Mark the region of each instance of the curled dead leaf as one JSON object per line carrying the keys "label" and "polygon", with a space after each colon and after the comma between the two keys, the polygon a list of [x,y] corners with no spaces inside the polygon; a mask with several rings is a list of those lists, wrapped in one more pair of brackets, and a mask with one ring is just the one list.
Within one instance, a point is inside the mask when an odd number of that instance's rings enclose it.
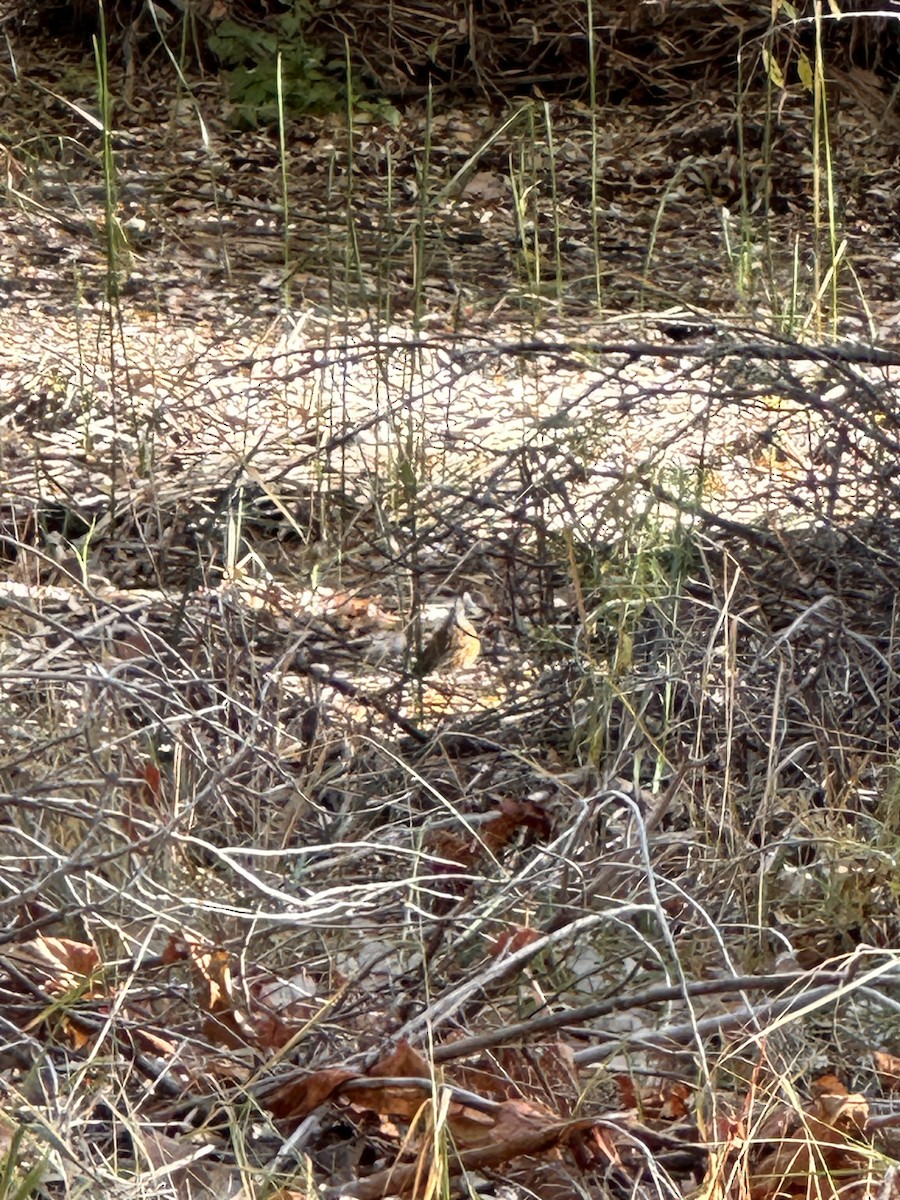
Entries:
{"label": "curled dead leaf", "polygon": [[430,1079],[433,1075],[433,1071],[428,1064],[413,1048],[407,1040],[401,1039],[391,1053],[380,1060],[367,1072],[370,1077],[385,1077],[392,1076]]}

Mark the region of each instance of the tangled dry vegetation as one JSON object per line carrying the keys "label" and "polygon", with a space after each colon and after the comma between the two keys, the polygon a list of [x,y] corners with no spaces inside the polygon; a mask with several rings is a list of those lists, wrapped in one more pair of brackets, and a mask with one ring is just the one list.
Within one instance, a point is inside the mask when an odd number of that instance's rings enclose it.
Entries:
{"label": "tangled dry vegetation", "polygon": [[[82,421],[73,379],[38,416],[26,381],[4,436],[2,670],[5,939],[1,970],[8,1160],[40,1190],[111,1195],[382,1195],[425,1191],[460,1178],[556,1195],[580,1188],[667,1194],[694,1186],[804,1196],[823,1172],[863,1195],[895,1187],[879,1156],[890,1152],[891,1108],[869,1108],[877,1087],[892,1092],[897,819],[893,735],[897,720],[896,356],[850,348],[815,351],[727,331],[673,348],[611,326],[589,342],[492,346],[458,338],[357,339],[351,350],[296,334],[225,363],[185,400],[128,415],[153,445],[155,469],[142,477],[114,406]],[[799,1101],[790,1080],[821,1076],[812,1101]],[[334,361],[356,366],[332,392]]]}
{"label": "tangled dry vegetation", "polygon": [[[181,102],[158,128],[139,104],[118,149],[123,227],[136,244],[110,261],[98,232],[105,189],[71,158],[77,129],[67,127],[54,158],[45,127],[9,149],[2,254],[17,267],[0,320],[6,386],[0,436],[0,1200],[66,1196],[276,1200],[451,1196],[895,1200],[898,989],[898,550],[899,354],[864,343],[889,340],[898,302],[888,263],[896,173],[889,146],[866,141],[872,195],[847,192],[850,277],[833,261],[845,338],[811,343],[823,280],[808,317],[771,302],[798,259],[776,248],[755,314],[805,337],[801,343],[720,313],[748,296],[715,226],[686,224],[690,210],[741,190],[727,124],[673,120],[659,141],[659,112],[629,113],[605,142],[604,313],[586,264],[598,214],[583,217],[588,136],[569,112],[545,132],[517,159],[488,110],[433,117],[430,176],[410,168],[406,209],[376,186],[422,144],[422,124],[360,137],[347,161],[327,120],[286,150],[296,224],[280,241],[271,141],[208,122],[204,155],[189,147]],[[755,194],[784,201],[790,246],[809,214],[791,170],[758,162]],[[846,182],[865,127],[858,105],[844,108],[832,169]],[[625,301],[678,295],[681,308],[627,315]],[[786,154],[800,121],[787,87],[779,134]],[[369,321],[327,310],[339,289],[342,304],[376,299]],[[676,154],[684,159],[660,200],[658,170]],[[303,312],[284,311],[285,284],[303,289]],[[418,331],[392,318],[411,295]],[[553,193],[532,184],[554,154]]]}

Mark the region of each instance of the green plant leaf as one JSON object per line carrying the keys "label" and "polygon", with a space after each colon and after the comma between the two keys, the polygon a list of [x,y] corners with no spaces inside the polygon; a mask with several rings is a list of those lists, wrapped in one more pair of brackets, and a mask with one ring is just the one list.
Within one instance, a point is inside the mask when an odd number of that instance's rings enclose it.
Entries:
{"label": "green plant leaf", "polygon": [[276,122],[279,118],[278,65],[280,58],[282,103],[288,112],[328,112],[343,108],[346,102],[346,65],[342,58],[325,62],[325,49],[308,42],[302,35],[313,11],[307,0],[295,0],[293,7],[263,30],[241,26],[232,20],[222,21],[209,43],[222,64],[230,98],[235,105],[235,114],[241,123],[252,127]]}
{"label": "green plant leaf", "polygon": [[763,63],[766,71],[771,81],[778,87],[785,87],[785,82],[784,75],[782,69],[777,61],[765,47],[762,52]]}
{"label": "green plant leaf", "polygon": [[798,73],[802,86],[808,91],[813,91],[813,72],[809,57],[801,50],[798,61]]}

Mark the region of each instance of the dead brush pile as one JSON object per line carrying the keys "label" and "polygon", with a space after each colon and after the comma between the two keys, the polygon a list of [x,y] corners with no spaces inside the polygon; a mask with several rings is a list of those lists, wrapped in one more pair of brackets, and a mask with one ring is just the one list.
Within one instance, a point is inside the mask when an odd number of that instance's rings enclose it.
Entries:
{"label": "dead brush pile", "polygon": [[258,347],[253,390],[231,362],[188,403],[154,409],[154,470],[142,472],[140,396],[131,396],[131,432],[97,407],[87,439],[60,379],[43,427],[27,379],[4,435],[0,687],[3,726],[0,997],[4,1195],[381,1196],[509,1185],[540,1195],[605,1192],[668,1196],[700,1185],[730,1195],[888,1194],[897,969],[896,826],[898,359],[860,350],[815,350],[725,331],[674,347],[615,327],[580,342],[475,343],[438,335],[410,344],[360,335],[334,394],[334,352],[317,343],[290,347],[311,400],[301,429],[266,378],[285,357]]}
{"label": "dead brush pile", "polygon": [[[690,3],[670,3],[666,0],[607,0],[589,7],[577,0],[557,0],[551,5],[522,0],[513,6],[494,0],[413,0],[400,7],[367,0],[344,0],[323,6],[294,4],[291,27],[328,62],[342,63],[346,53],[377,95],[409,98],[422,94],[428,84],[447,94],[497,97],[527,94],[536,87],[549,95],[587,95],[591,54],[603,103],[642,100],[687,101],[724,78],[731,82],[734,65],[742,54],[751,71],[763,51],[778,61],[795,60],[799,52],[812,53],[816,12],[824,13],[822,28],[828,55],[845,69],[888,74],[896,68],[898,36],[895,6],[863,0],[848,0],[819,7],[810,0],[700,0]],[[216,61],[207,45],[226,27],[264,36],[281,27],[292,5],[246,0],[196,0],[190,7],[166,0],[152,16],[138,0],[113,0],[106,8],[106,26],[114,59],[128,63],[152,57],[161,34],[173,49],[183,41],[200,60]],[[87,0],[10,6],[21,22],[68,31],[88,43],[99,30],[96,6]]]}
{"label": "dead brush pile", "polygon": [[[536,86],[551,94],[588,94],[588,53],[592,52],[604,103],[649,99],[689,100],[724,77],[730,79],[734,64],[742,56],[749,65],[766,45],[776,58],[811,49],[816,5],[802,0],[795,4],[734,0],[682,3],[613,0],[588,7],[576,0],[557,0],[555,4],[481,2],[418,0],[396,9],[366,0],[355,0],[323,9],[311,20],[310,35],[334,54],[341,54],[346,38],[368,74],[387,92],[413,93],[426,81],[495,96],[521,94]],[[890,7],[854,0],[825,7],[824,33],[829,52],[845,69],[892,70],[898,48],[896,15]]]}

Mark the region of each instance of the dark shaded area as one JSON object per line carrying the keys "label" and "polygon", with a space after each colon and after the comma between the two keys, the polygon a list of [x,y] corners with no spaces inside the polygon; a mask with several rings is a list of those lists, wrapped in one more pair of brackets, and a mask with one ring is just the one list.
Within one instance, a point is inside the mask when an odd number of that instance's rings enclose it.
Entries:
{"label": "dark shaded area", "polygon": [[[422,95],[429,85],[459,95],[511,96],[534,93],[589,97],[588,63],[591,40],[599,99],[606,104],[686,98],[724,74],[733,81],[739,54],[747,71],[766,50],[794,82],[801,53],[814,57],[815,35],[812,0],[797,5],[798,22],[781,17],[773,24],[769,2],[654,4],[625,0],[595,6],[592,40],[588,35],[586,6],[579,0],[559,0],[552,6],[536,3],[505,4],[498,0],[454,0],[450,4],[421,0],[399,7],[363,0],[312,8],[298,35],[311,46],[322,50],[326,61],[342,64],[347,45],[355,68],[377,94],[394,98]],[[278,0],[232,0],[225,10],[207,0],[181,6],[166,0],[155,6],[156,21],[143,0],[114,0],[104,9],[111,57],[129,62],[141,56],[162,33],[171,47],[214,63],[208,40],[228,21],[258,32],[278,30],[279,20],[297,9]],[[900,5],[850,0],[839,20],[827,14],[821,36],[830,61],[893,78],[900,68]],[[18,21],[39,36],[51,29],[56,36],[89,46],[100,30],[97,5],[88,0],[19,6]],[[267,63],[247,61],[249,69]]]}

